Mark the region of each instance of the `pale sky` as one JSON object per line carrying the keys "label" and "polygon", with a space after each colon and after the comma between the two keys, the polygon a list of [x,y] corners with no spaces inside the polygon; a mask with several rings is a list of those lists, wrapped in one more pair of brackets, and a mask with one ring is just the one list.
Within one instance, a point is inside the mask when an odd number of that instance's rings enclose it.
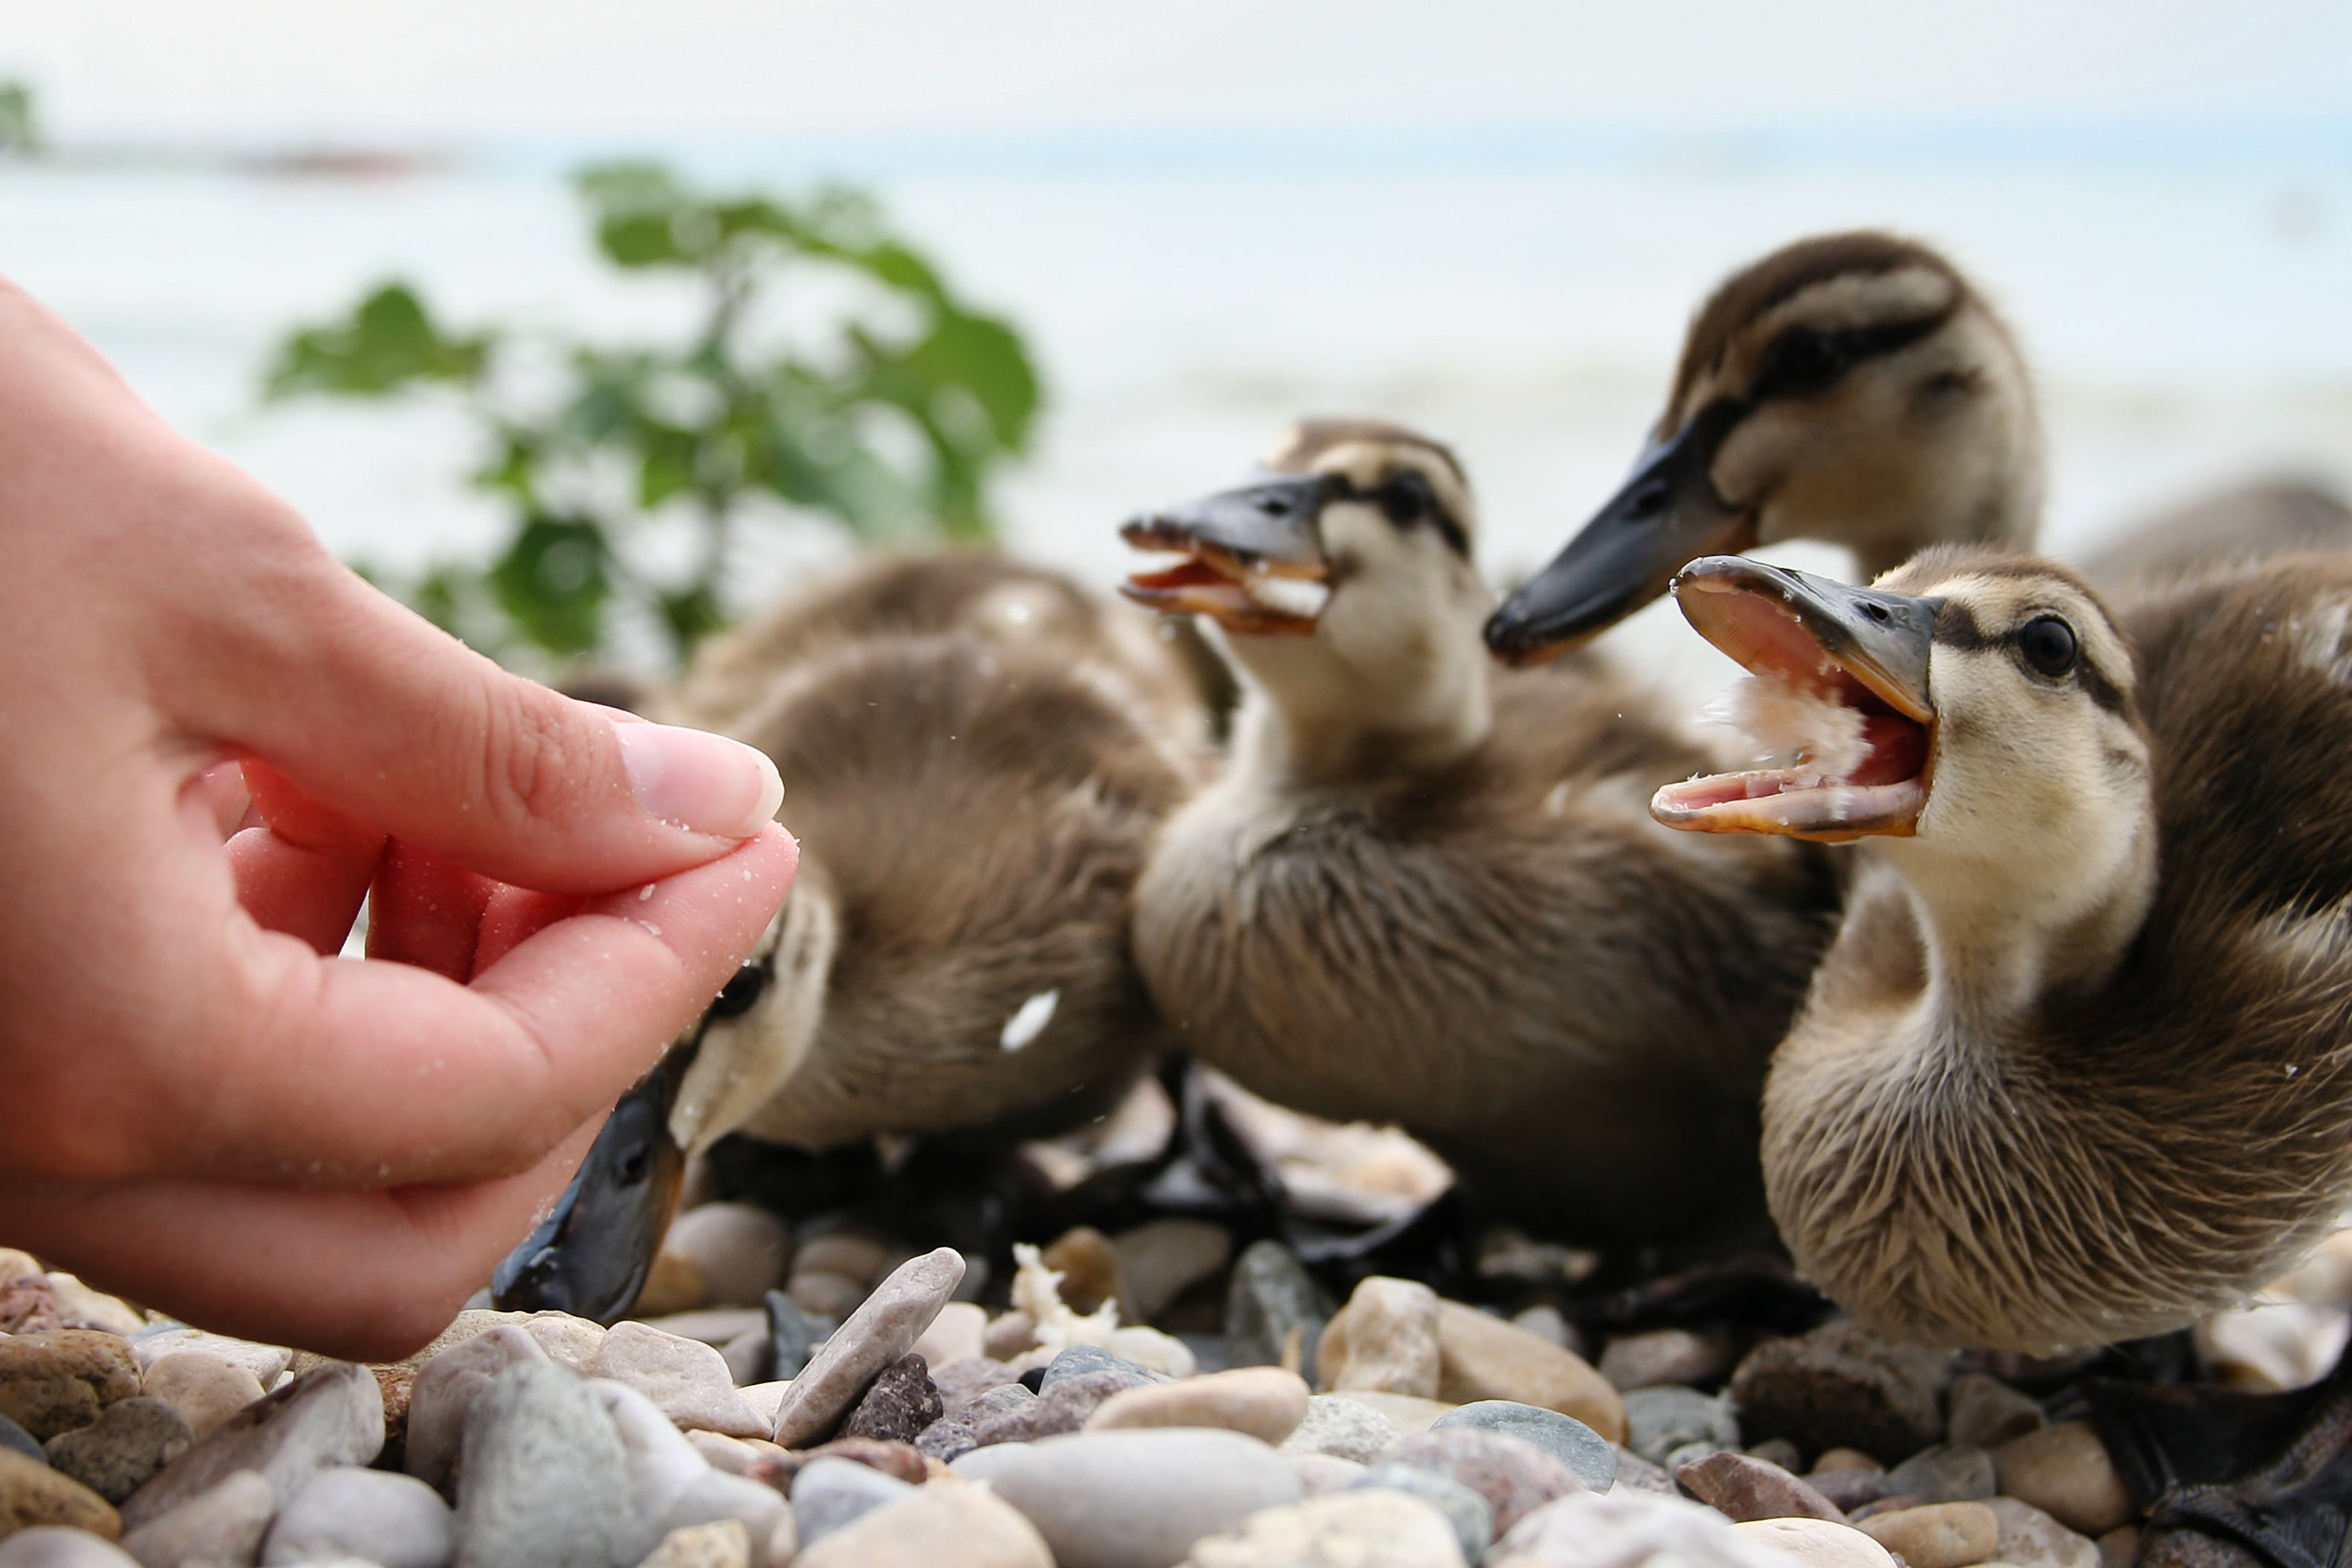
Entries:
{"label": "pale sky", "polygon": [[1848,120],[2177,120],[2343,116],[2352,9],[2341,0],[2145,0],[2104,5],[2053,0],[1458,0],[1408,5],[1369,0],[0,0],[0,70],[29,77],[43,90],[52,124],[68,138],[587,135],[753,132],[1305,125],[1578,121],[1700,128]]}

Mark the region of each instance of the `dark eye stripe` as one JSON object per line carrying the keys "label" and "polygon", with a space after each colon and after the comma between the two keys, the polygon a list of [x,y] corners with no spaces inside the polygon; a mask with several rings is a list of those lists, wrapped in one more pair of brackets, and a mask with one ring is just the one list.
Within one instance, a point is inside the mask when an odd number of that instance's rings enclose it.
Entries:
{"label": "dark eye stripe", "polygon": [[[1950,320],[1957,308],[1956,304],[1925,316],[1908,318],[1865,327],[1822,331],[1843,362],[1833,382],[1858,362],[1894,353],[1932,334]],[[1766,370],[1748,395],[1751,400],[1760,401],[1800,390],[1776,384],[1776,355],[1769,357]],[[1818,385],[1801,389],[1808,392],[1822,390]]]}
{"label": "dark eye stripe", "polygon": [[[1458,521],[1452,516],[1433,485],[1428,485],[1424,482],[1429,502],[1426,516],[1441,538],[1456,555],[1466,561],[1470,559],[1470,547],[1466,533]],[[1333,497],[1380,506],[1379,484],[1368,489],[1343,477],[1334,477]]]}
{"label": "dark eye stripe", "polygon": [[[1931,637],[1936,644],[1959,651],[1976,652],[1997,647],[2014,647],[2015,633],[1987,634],[1966,605],[1947,601],[1937,613]],[[2077,658],[2071,678],[2099,708],[2121,715],[2127,708],[2121,690],[2094,664],[2085,648]]]}

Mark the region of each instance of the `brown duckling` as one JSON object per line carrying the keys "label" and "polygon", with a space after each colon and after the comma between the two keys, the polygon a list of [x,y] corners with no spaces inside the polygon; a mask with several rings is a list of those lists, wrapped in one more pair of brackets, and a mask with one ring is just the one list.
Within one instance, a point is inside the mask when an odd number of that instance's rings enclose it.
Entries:
{"label": "brown duckling", "polygon": [[1156,827],[1195,784],[1202,763],[1200,707],[1145,616],[1090,598],[1058,574],[970,552],[870,562],[809,591],[709,648],[658,711],[665,720],[701,722],[764,749],[788,781],[780,818],[801,841],[801,871],[782,912],[694,1031],[620,1111],[551,1224],[509,1260],[535,1302],[605,1314],[626,1308],[667,1218],[678,1159],[730,1133],[818,1150],[885,1134],[969,1133],[999,1142],[1058,1131],[1100,1111],[1170,1045],[1129,956],[1130,895]]}
{"label": "brown duckling", "polygon": [[[1884,232],[1862,231],[1812,237],[1787,246],[1731,275],[1700,307],[1686,334],[1664,410],[1632,476],[1547,567],[1508,597],[1487,626],[1488,644],[1505,659],[1528,662],[1592,636],[1656,598],[1680,566],[1700,556],[1805,538],[1846,546],[1865,580],[1939,542],[2031,547],[2042,519],[2045,442],[2030,374],[2011,331],[1969,278],[1933,247]],[[2280,549],[2352,542],[2352,512],[2312,486],[2251,485],[2221,491],[2123,536],[2092,556],[2092,579],[2103,583]]]}
{"label": "brown duckling", "polygon": [[1246,487],[1129,522],[1128,542],[1184,561],[1130,579],[1128,593],[1147,605],[1214,621],[1245,687],[1227,771],[1171,819],[1137,889],[1136,953],[1153,996],[1197,1058],[1278,1104],[1332,1119],[1396,1122],[1425,1141],[1490,1205],[1554,1236],[1648,1242],[1739,1235],[1761,1226],[1755,1121],[1762,1070],[1825,937],[1834,895],[1819,853],[1799,845],[1684,840],[1653,824],[1642,805],[1657,773],[1706,766],[1705,748],[1658,715],[1657,700],[1587,654],[1536,671],[1498,670],[1479,640],[1491,596],[1472,562],[1476,510],[1458,461],[1428,437],[1372,421],[1300,423]]}
{"label": "brown duckling", "polygon": [[1664,786],[1653,804],[1660,821],[1702,832],[1861,841],[1848,916],[1773,1064],[1765,1099],[1763,1161],[1773,1215],[1803,1272],[1868,1325],[1916,1341],[2039,1352],[2158,1333],[2242,1300],[2334,1226],[2352,1188],[2352,842],[2336,813],[2352,764],[2352,557],[2296,556],[2178,578],[2111,614],[2078,574],[2043,561],[1978,550],[1933,550],[1864,590],[1734,557],[1705,559],[1681,574],[1675,594],[1694,627],[1759,677],[1745,710],[1780,765]]}

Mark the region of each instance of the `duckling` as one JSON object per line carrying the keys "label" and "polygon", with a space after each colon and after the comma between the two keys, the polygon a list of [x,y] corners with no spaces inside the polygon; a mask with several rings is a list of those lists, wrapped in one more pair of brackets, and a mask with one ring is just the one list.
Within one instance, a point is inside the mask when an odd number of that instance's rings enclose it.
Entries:
{"label": "duckling", "polygon": [[1129,955],[1129,898],[1152,832],[1198,780],[1202,727],[1181,668],[1131,608],[1097,604],[1058,574],[971,552],[871,563],[814,589],[709,649],[657,712],[667,720],[702,722],[766,750],[789,784],[780,817],[802,843],[793,893],[752,953],[673,1056],[621,1109],[551,1222],[512,1256],[499,1294],[604,1316],[627,1308],[668,1216],[678,1151],[698,1152],[729,1132],[815,1150],[887,1134],[975,1132],[992,1141],[1042,1135],[1096,1115],[1169,1045]]}
{"label": "duckling", "polygon": [[2111,613],[2081,576],[2054,563],[1977,548],[1928,551],[1865,590],[1732,556],[1700,560],[1676,579],[1675,598],[1696,629],[1758,676],[1759,740],[1790,762],[1661,788],[1652,810],[1679,829],[1861,842],[1850,910],[1773,1065],[1764,1098],[1762,1157],[1771,1211],[1802,1272],[1874,1329],[1925,1342],[2038,1352],[2155,1334],[2242,1300],[2333,1226],[2352,1188],[2352,839],[2337,814],[2352,756],[2352,556],[2295,555],[2176,578]]}
{"label": "duckling", "polygon": [[[1729,277],[1699,309],[1686,335],[1664,414],[1631,477],[1548,566],[1508,597],[1487,626],[1487,641],[1500,658],[1524,663],[1594,635],[1657,597],[1678,567],[1697,557],[1805,537],[1847,546],[1866,580],[1937,543],[2033,544],[2044,500],[2045,443],[2031,376],[2013,333],[1978,289],[1946,257],[1918,242],[1874,231],[1811,237],[1778,250]],[[2220,492],[2105,547],[2091,559],[2094,580],[2107,584],[2225,557],[2352,540],[2352,511],[2310,486],[2251,485]]]}
{"label": "duckling", "polygon": [[1472,563],[1476,511],[1461,465],[1443,445],[1371,420],[1312,420],[1293,427],[1247,487],[1127,523],[1130,545],[1183,556],[1181,565],[1131,577],[1126,592],[1145,605],[1215,622],[1245,687],[1224,774],[1171,816],[1136,889],[1136,955],[1152,995],[1197,1058],[1278,1104],[1332,1119],[1396,1122],[1429,1143],[1492,1205],[1554,1234],[1601,1240],[1729,1237],[1761,1223],[1756,1114],[1762,1070],[1826,935],[1832,892],[1821,857],[1806,847],[1689,844],[1651,823],[1642,805],[1655,773],[1702,766],[1705,751],[1656,716],[1657,702],[1586,654],[1536,671],[1498,671],[1479,641],[1491,596]]}

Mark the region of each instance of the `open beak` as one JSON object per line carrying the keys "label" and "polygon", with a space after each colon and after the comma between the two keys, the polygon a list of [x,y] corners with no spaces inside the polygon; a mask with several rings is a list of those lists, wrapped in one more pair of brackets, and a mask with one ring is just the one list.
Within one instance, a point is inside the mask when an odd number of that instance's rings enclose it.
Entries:
{"label": "open beak", "polygon": [[1694,628],[1751,672],[1740,721],[1770,750],[1791,752],[1783,765],[1667,784],[1654,796],[1652,814],[1667,826],[1697,831],[1771,833],[1828,842],[1913,833],[1928,799],[1937,721],[1928,684],[1935,622],[1943,602],[1854,586],[1737,556],[1722,555],[1693,562],[1673,582],[1676,601]]}
{"label": "open beak", "polygon": [[669,1133],[670,1113],[681,1082],[699,1047],[700,1030],[675,1047],[617,1102],[581,1166],[547,1216],[502,1261],[492,1281],[493,1303],[505,1310],[557,1310],[611,1325],[635,1306],[672,1217],[683,1179],[686,1154]]}
{"label": "open beak", "polygon": [[1328,476],[1281,476],[1130,521],[1121,529],[1122,538],[1138,550],[1180,553],[1185,560],[1167,570],[1136,574],[1120,586],[1126,596],[1165,613],[1208,615],[1231,633],[1311,635],[1329,597],[1329,565],[1323,550],[1317,521],[1333,493]]}
{"label": "open beak", "polygon": [[1590,638],[1663,594],[1678,569],[1698,556],[1745,551],[1757,542],[1754,515],[1723,500],[1710,475],[1717,451],[1748,408],[1728,398],[1704,407],[1675,434],[1643,452],[1632,476],[1546,568],[1511,595],[1486,622],[1486,639],[1495,655],[1515,665],[1538,662]]}

